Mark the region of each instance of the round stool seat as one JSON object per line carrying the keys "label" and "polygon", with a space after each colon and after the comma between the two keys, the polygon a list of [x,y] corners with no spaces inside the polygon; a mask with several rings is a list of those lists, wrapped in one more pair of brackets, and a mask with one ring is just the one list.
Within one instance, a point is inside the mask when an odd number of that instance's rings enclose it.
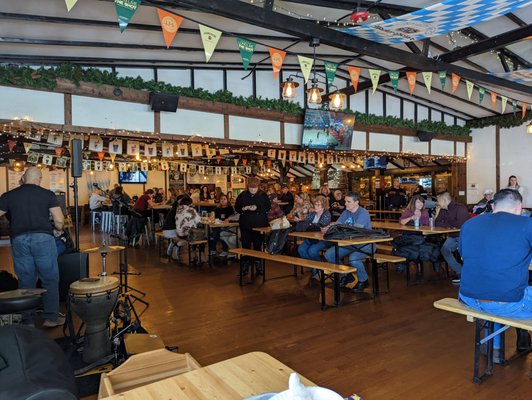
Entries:
{"label": "round stool seat", "polygon": [[18,289],[0,293],[0,314],[9,314],[18,313],[36,308],[41,304],[41,294],[47,291],[44,289]]}

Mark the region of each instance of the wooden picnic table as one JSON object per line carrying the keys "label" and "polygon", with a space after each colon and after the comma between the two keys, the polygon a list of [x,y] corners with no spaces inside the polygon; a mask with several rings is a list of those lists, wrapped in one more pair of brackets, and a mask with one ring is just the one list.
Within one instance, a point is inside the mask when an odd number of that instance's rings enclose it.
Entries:
{"label": "wooden picnic table", "polygon": [[420,233],[426,236],[429,235],[459,233],[461,228],[448,228],[436,227],[432,228],[427,226],[421,226],[418,228],[408,225],[403,225],[398,222],[392,222],[374,221],[371,226],[375,229],[393,230],[402,231],[415,232]]}

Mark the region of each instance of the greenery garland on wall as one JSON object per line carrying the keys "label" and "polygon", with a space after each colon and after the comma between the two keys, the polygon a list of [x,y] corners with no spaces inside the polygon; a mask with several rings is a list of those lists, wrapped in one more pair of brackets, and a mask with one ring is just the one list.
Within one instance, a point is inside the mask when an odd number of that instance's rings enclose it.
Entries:
{"label": "greenery garland on wall", "polygon": [[[234,96],[230,91],[222,90],[212,93],[206,90],[175,86],[153,80],[145,81],[140,77],[118,77],[117,72],[111,72],[94,68],[83,68],[79,65],[69,64],[62,64],[55,67],[34,69],[26,66],[0,66],[0,85],[11,85],[51,90],[55,89],[58,78],[68,79],[78,85],[81,81],[97,84],[103,84],[139,90],[143,90],[195,98],[245,107],[273,110],[292,115],[301,115],[304,111],[298,104],[281,99],[264,99],[260,97],[251,97]],[[380,116],[356,112],[346,109],[344,113],[353,114],[357,123],[365,125],[376,125],[429,131],[444,136],[469,136],[473,127],[477,127],[469,123],[465,126],[448,125],[443,122],[424,120],[417,123],[409,119],[403,119],[393,116]],[[521,125],[521,121],[515,125]]]}
{"label": "greenery garland on wall", "polygon": [[516,115],[510,115],[512,116],[504,115],[492,117],[489,117],[467,121],[466,126],[472,129],[481,128],[498,125],[501,128],[509,128],[519,126],[532,119],[532,113],[528,113],[525,118],[521,118],[521,113],[517,113]]}

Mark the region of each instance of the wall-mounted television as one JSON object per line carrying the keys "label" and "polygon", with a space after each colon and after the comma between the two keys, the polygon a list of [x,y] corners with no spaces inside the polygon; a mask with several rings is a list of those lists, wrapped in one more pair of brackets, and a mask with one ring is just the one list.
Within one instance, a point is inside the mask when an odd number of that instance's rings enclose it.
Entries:
{"label": "wall-mounted television", "polygon": [[389,159],[385,156],[378,156],[374,157],[371,157],[364,160],[364,170],[382,169],[385,170],[387,166],[388,160]]}
{"label": "wall-mounted television", "polygon": [[119,172],[118,180],[120,184],[146,184],[147,182],[147,171],[136,171],[134,172]]}
{"label": "wall-mounted television", "polygon": [[305,113],[302,141],[302,147],[310,149],[325,150],[351,150],[351,145],[353,132],[354,116],[347,114],[323,110],[307,109]]}

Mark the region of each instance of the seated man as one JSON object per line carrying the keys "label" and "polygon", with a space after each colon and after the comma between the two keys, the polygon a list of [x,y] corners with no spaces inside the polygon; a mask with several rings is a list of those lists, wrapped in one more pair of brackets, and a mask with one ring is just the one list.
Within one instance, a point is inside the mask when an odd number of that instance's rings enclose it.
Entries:
{"label": "seated man", "polygon": [[[460,238],[460,251],[464,262],[459,297],[461,301],[470,307],[491,314],[515,318],[532,319],[532,287],[528,286],[529,276],[528,270],[532,257],[532,219],[521,216],[522,198],[518,191],[504,188],[494,196],[494,208],[493,213],[480,216],[467,221],[462,228]],[[523,352],[531,347],[530,336],[526,330],[518,329],[517,350]],[[496,336],[494,344],[495,350],[499,349],[499,340]],[[495,361],[499,354],[495,351]]]}
{"label": "seated man", "polygon": [[[467,208],[463,205],[453,201],[451,195],[447,192],[438,194],[437,199],[440,209],[435,220],[435,227],[454,228],[461,228],[465,221],[469,220],[469,214]],[[457,275],[453,282],[455,284],[459,284],[462,266],[458,261],[453,254],[458,248],[459,233],[453,233],[448,235],[448,236],[441,248],[441,253],[448,265]]]}
{"label": "seated man", "polygon": [[[358,246],[343,246],[339,248],[340,265],[342,258],[349,255],[349,260],[350,266],[357,268],[357,274],[359,281],[353,289],[356,292],[362,291],[369,286],[368,281],[368,277],[362,260],[373,253],[373,244]],[[336,222],[338,224],[343,224],[352,225],[360,228],[371,229],[371,223],[370,216],[367,210],[359,206],[359,196],[357,192],[352,192],[345,195],[345,206],[346,210],[342,213]],[[334,264],[338,261],[335,258],[335,248],[331,247],[325,252],[325,257],[328,262]],[[325,233],[328,227],[324,227],[321,232]],[[344,285],[350,282],[343,282]]]}
{"label": "seated man", "polygon": [[483,194],[483,198],[473,207],[472,212],[475,214],[479,215],[483,213],[489,213],[493,212],[492,204],[493,204],[494,191],[489,188],[484,190]]}
{"label": "seated man", "polygon": [[89,199],[89,204],[90,210],[94,212],[98,212],[102,211],[102,207],[103,203],[106,199],[107,198],[103,195],[103,191],[98,187],[95,187]]}

